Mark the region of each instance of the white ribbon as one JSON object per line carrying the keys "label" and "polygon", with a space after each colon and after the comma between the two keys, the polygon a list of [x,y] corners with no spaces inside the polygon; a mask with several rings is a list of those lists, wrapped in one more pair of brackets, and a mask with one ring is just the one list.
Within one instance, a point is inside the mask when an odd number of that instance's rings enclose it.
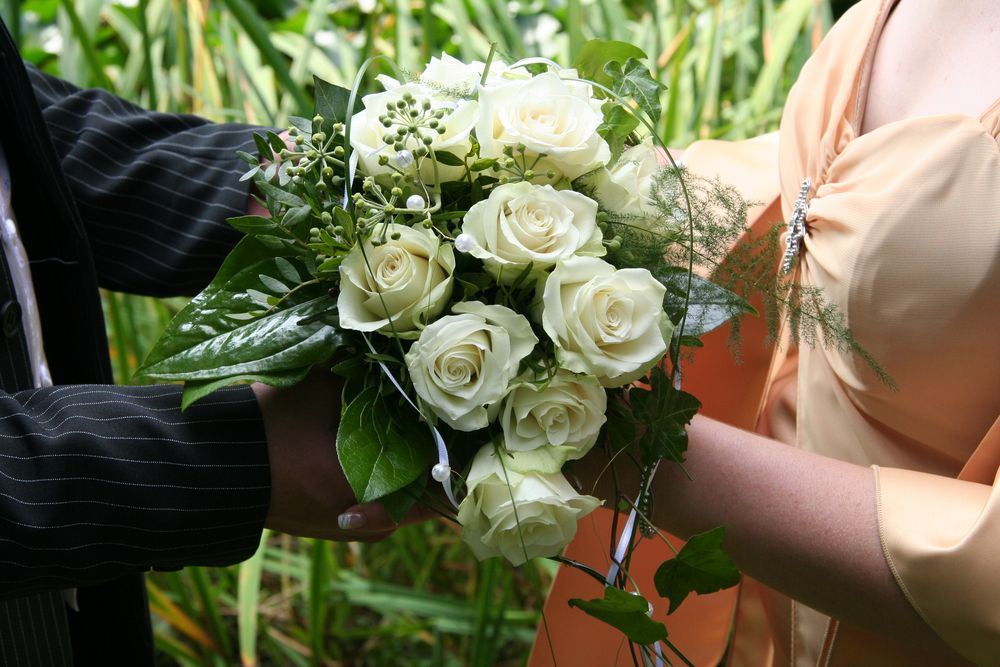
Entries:
{"label": "white ribbon", "polygon": [[633,506],[619,540],[614,554],[612,558],[612,563],[605,580],[607,586],[612,586],[616,579],[627,550],[631,543],[635,523],[637,516],[637,509]]}
{"label": "white ribbon", "polygon": [[[435,476],[435,480],[441,483],[448,499],[454,507],[458,509],[458,503],[454,495],[451,480],[449,458],[446,446],[442,436],[436,427],[428,423],[438,451],[438,463],[435,467],[436,471],[448,470],[447,476],[440,480]],[[382,371],[408,404],[423,417],[423,413],[417,405],[408,395],[399,382],[385,364],[381,361],[377,361]],[[362,335],[372,354],[377,355],[376,351],[370,342],[367,335]]]}

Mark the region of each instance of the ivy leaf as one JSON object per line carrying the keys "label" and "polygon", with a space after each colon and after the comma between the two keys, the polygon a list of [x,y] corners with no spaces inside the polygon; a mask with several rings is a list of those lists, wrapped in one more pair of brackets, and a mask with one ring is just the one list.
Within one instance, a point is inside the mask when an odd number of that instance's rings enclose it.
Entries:
{"label": "ivy leaf", "polygon": [[590,80],[613,89],[615,80],[606,73],[607,64],[613,62],[624,63],[630,59],[647,59],[646,55],[642,50],[630,43],[610,40],[592,39],[583,45],[575,61],[573,66],[578,72],[581,78]]}
{"label": "ivy leaf", "polygon": [[[757,311],[746,300],[729,290],[692,274],[690,280],[691,288],[686,321],[683,332],[685,336],[701,336],[717,328],[732,319],[747,314],[757,315]],[[664,307],[672,322],[676,324],[680,322],[688,286],[688,271],[683,267],[667,267],[661,271],[656,273],[656,277],[667,289],[664,301]]]}
{"label": "ivy leaf", "polygon": [[289,124],[303,134],[308,136],[313,133],[312,121],[308,119],[299,116],[289,115],[288,120]]}
{"label": "ivy leaf", "polygon": [[432,453],[429,443],[413,436],[423,428],[415,412],[387,405],[375,386],[367,386],[350,401],[345,403],[337,436],[337,453],[346,477],[359,503],[366,503],[380,499],[409,485],[423,472],[428,469]]}
{"label": "ivy leaf", "polygon": [[605,139],[611,150],[611,159],[610,164],[614,164],[622,154],[627,137],[638,127],[639,121],[633,114],[617,103],[608,101],[602,108],[604,120],[597,129],[598,134]]}
{"label": "ivy leaf", "polygon": [[691,537],[675,558],[665,561],[657,570],[654,576],[654,584],[659,594],[670,601],[669,613],[673,613],[689,593],[705,594],[728,588],[737,584],[740,578],[739,572],[722,547],[725,531],[723,527],[719,527]]}
{"label": "ivy leaf", "polygon": [[636,388],[629,393],[629,406],[636,423],[643,425],[644,431],[638,443],[644,465],[651,465],[661,459],[682,462],[688,446],[687,426],[701,407],[700,401],[693,395],[674,388],[663,370],[655,367],[650,376],[651,390]]}
{"label": "ivy leaf", "polygon": [[322,130],[329,136],[333,123],[346,123],[351,91],[323,80],[318,77],[314,76],[315,93],[316,101],[315,109],[317,114],[321,115],[324,119]]}
{"label": "ivy leaf", "polygon": [[649,603],[644,597],[632,594],[613,587],[606,587],[604,593],[604,598],[591,600],[571,599],[568,604],[580,609],[589,615],[602,621],[621,631],[632,641],[642,645],[652,644],[667,637],[667,630],[663,624],[652,620],[648,615]]}
{"label": "ivy leaf", "polygon": [[613,81],[612,90],[622,97],[634,99],[639,109],[645,112],[654,126],[659,120],[661,112],[660,93],[664,86],[657,81],[653,79],[647,67],[639,60],[635,58],[630,58],[623,64],[618,61],[608,62],[604,67],[604,72]]}

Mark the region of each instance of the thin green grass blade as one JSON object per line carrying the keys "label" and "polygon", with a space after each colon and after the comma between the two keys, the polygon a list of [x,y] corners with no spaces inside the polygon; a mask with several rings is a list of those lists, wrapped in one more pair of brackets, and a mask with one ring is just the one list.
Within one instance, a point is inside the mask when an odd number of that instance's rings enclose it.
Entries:
{"label": "thin green grass blade", "polygon": [[262,534],[260,546],[253,556],[239,566],[237,604],[239,649],[242,667],[255,667],[258,663],[257,638],[258,626],[258,608],[260,597],[262,568],[269,531],[265,529]]}

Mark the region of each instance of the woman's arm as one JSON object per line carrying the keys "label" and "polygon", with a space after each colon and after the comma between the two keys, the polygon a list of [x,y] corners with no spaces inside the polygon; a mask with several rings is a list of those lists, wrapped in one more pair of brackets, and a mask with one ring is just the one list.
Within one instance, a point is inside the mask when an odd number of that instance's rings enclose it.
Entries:
{"label": "woman's arm", "polygon": [[[877,526],[875,487],[871,469],[814,454],[702,417],[696,417],[689,430],[690,444],[685,465],[690,481],[678,465],[663,464],[654,482],[654,522],[672,533],[685,538],[720,525],[726,528],[725,547],[742,571],[790,597],[836,618],[900,639],[953,661],[960,658],[925,623],[904,596],[885,561]],[[600,474],[607,461],[593,455],[581,462],[580,479],[598,481],[598,495],[613,496],[611,473]],[[622,489],[638,488],[637,472],[631,462],[615,462],[615,471]]]}

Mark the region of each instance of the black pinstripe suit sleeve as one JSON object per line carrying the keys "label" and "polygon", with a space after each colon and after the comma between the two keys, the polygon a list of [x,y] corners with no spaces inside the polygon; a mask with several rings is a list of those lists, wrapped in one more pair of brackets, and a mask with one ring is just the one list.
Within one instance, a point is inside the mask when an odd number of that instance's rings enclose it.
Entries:
{"label": "black pinstripe suit sleeve", "polygon": [[257,547],[269,501],[270,477],[263,431],[256,402],[248,386],[218,391],[181,414],[178,386],[122,387],[103,385],[69,385],[0,395],[0,569],[0,597],[10,597],[42,590],[91,584],[115,578],[127,572],[192,565],[232,564],[250,556]]}
{"label": "black pinstripe suit sleeve", "polygon": [[238,183],[238,176],[247,166],[234,155],[237,148],[255,154],[251,131],[261,128],[239,124],[214,124],[198,116],[149,112],[100,89],[82,90],[28,66],[28,75],[86,228],[102,288],[158,296],[196,293],[207,284],[239,236],[224,220],[247,212],[249,182]]}

